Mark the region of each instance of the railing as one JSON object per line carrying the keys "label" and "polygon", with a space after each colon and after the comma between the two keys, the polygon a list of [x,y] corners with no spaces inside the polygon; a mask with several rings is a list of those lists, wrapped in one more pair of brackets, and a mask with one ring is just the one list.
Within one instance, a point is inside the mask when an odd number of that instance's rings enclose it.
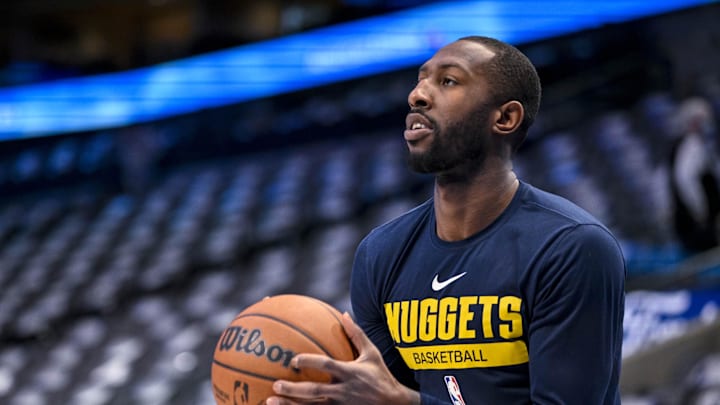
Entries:
{"label": "railing", "polygon": [[641,289],[652,290],[666,290],[698,287],[707,288],[720,286],[720,246],[714,248],[690,257],[668,271],[662,270],[649,275],[635,276],[627,280],[627,289],[628,291]]}

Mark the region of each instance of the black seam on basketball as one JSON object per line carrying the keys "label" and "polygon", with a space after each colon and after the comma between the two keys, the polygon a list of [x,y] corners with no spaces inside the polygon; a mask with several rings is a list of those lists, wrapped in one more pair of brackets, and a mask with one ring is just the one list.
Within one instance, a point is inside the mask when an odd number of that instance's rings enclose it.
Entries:
{"label": "black seam on basketball", "polygon": [[298,328],[294,325],[281,319],[275,317],[270,315],[259,313],[244,313],[235,318],[235,320],[251,316],[262,317],[282,324],[289,327],[302,335],[306,338],[325,353],[328,357],[332,357],[331,353],[319,342],[311,336],[302,330]]}
{"label": "black seam on basketball", "polygon": [[269,381],[274,381],[278,379],[274,377],[258,374],[247,370],[231,366],[221,362],[213,358],[213,362],[219,366],[233,371],[251,376],[256,378],[263,379]]}
{"label": "black seam on basketball", "polygon": [[[349,338],[345,332],[341,319],[338,318],[336,314],[338,312],[335,308],[321,300],[313,299],[316,301],[332,315],[341,325],[343,334],[349,339]],[[358,354],[353,342],[350,342],[350,346],[353,354],[353,358],[357,358]]]}
{"label": "black seam on basketball", "polygon": [[[328,311],[338,322],[338,323],[342,324],[342,320],[338,318],[336,314],[338,312],[337,309],[325,302],[316,298],[307,296],[306,298],[313,302],[317,303],[318,304]],[[231,323],[235,321],[237,319],[245,315],[246,314],[240,313],[231,321]]]}
{"label": "black seam on basketball", "polygon": [[338,318],[336,314],[336,310],[328,304],[324,302],[319,300],[314,300],[318,303],[326,310],[342,325],[342,321]]}

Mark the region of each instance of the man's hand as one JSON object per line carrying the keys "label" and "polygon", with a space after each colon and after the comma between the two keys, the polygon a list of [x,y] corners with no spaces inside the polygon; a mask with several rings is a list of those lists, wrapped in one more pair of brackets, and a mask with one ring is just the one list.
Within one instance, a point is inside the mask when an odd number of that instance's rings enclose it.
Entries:
{"label": "man's hand", "polygon": [[327,404],[337,404],[350,405],[354,404],[377,405],[393,404],[404,405],[416,405],[420,403],[420,394],[399,383],[387,368],[379,351],[349,315],[345,313],[342,318],[342,323],[346,333],[359,353],[358,358],[353,361],[346,362],[315,354],[300,354],[293,358],[291,365],[299,369],[312,368],[326,372],[333,377],[334,383],[276,381],[273,386],[275,392],[284,397],[272,397],[267,400],[267,405]]}

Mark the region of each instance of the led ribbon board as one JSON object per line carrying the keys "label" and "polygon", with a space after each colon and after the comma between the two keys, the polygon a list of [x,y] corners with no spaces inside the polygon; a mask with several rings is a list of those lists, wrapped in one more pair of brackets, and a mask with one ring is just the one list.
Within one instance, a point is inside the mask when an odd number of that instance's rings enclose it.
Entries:
{"label": "led ribbon board", "polygon": [[209,108],[231,104],[418,65],[442,46],[462,36],[487,35],[515,44],[544,39],[563,34],[676,10],[709,2],[694,0],[596,0],[590,1],[510,0],[443,2],[230,49],[135,70],[0,89],[0,140],[100,129],[150,121]]}

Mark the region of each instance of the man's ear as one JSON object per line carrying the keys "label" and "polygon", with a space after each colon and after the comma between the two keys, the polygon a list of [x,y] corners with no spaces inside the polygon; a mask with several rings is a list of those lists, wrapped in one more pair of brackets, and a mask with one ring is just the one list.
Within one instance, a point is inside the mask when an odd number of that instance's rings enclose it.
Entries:
{"label": "man's ear", "polygon": [[507,102],[498,108],[495,121],[493,125],[493,129],[497,134],[506,135],[513,133],[521,124],[524,118],[524,109],[522,104],[519,101],[513,100]]}

